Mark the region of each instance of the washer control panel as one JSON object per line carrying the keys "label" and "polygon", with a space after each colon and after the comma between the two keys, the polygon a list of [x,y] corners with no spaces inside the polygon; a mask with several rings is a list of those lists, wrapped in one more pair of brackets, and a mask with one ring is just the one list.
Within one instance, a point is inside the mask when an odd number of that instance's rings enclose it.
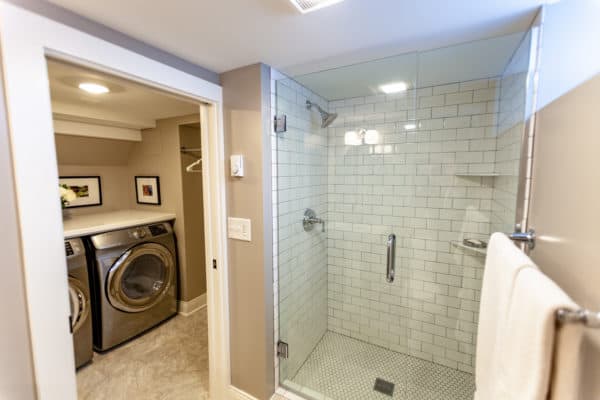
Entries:
{"label": "washer control panel", "polygon": [[131,237],[136,240],[145,238],[147,235],[147,233],[144,227],[138,227],[140,228],[135,228],[130,230],[130,237]]}

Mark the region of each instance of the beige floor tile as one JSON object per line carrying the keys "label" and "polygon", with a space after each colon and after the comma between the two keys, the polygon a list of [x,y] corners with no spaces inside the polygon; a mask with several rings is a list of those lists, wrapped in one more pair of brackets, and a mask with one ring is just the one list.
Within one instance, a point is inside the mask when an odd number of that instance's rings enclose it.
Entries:
{"label": "beige floor tile", "polygon": [[96,353],[92,363],[80,369],[77,374],[78,398],[82,400],[143,400],[201,400],[208,399],[208,361],[207,318],[205,308],[188,317],[178,315],[143,335],[121,346],[103,354]]}

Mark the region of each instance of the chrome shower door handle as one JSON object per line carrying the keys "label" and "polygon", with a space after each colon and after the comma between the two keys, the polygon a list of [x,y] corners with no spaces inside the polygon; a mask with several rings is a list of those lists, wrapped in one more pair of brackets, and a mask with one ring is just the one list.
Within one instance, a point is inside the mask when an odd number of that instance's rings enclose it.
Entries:
{"label": "chrome shower door handle", "polygon": [[387,242],[387,256],[386,277],[386,281],[391,284],[394,280],[395,274],[395,256],[396,238],[396,234],[389,234]]}

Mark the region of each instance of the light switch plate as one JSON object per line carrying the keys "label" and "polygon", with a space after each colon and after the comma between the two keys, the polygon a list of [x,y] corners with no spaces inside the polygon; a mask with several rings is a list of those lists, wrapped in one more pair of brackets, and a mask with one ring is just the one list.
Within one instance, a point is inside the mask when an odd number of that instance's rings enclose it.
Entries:
{"label": "light switch plate", "polygon": [[230,217],[228,220],[228,238],[251,242],[251,219],[235,218]]}

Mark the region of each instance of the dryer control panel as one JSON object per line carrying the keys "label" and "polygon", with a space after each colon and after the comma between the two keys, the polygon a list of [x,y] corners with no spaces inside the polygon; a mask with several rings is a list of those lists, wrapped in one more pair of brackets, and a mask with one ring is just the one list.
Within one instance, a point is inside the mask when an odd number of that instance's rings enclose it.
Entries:
{"label": "dryer control panel", "polygon": [[81,239],[70,239],[64,241],[65,245],[65,252],[67,257],[77,256],[83,252],[83,243],[82,245]]}
{"label": "dryer control panel", "polygon": [[148,228],[153,236],[157,236],[168,233],[168,229],[166,228],[164,224],[155,224],[157,225],[152,225],[148,226]]}

